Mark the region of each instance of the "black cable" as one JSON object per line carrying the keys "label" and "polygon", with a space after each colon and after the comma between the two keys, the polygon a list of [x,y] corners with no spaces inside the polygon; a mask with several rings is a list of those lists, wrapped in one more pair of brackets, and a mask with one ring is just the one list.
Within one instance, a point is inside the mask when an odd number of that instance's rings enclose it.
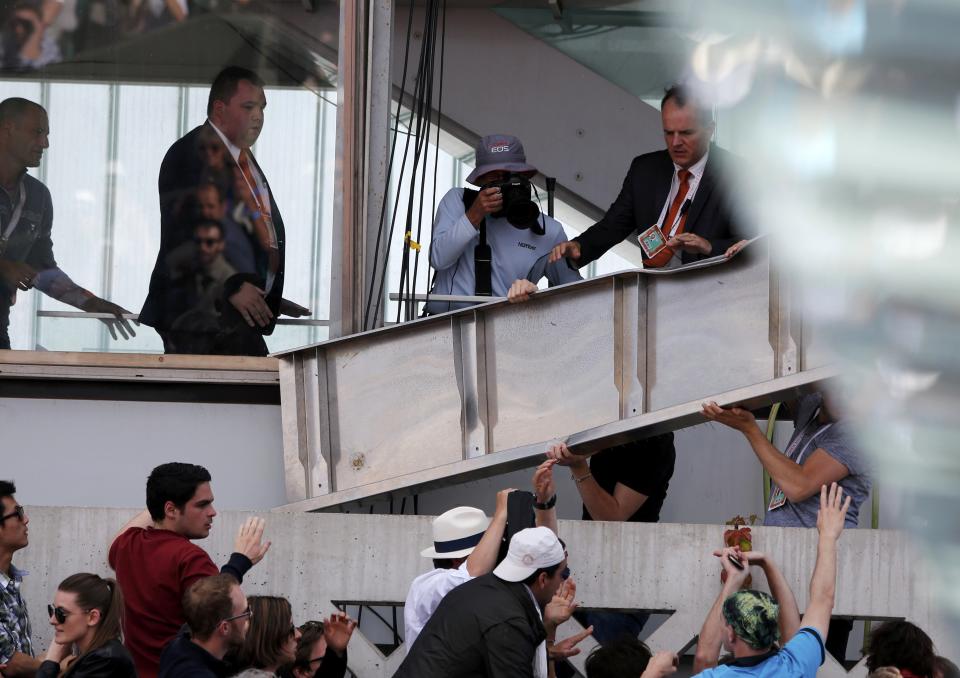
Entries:
{"label": "black cable", "polygon": [[[385,215],[387,202],[386,194],[389,189],[398,133],[400,125],[400,113],[403,99],[405,95],[405,89],[412,35],[413,5],[411,4],[408,16],[405,53],[402,71],[400,90],[394,124],[397,131],[394,134],[391,145],[391,150],[387,167],[385,192],[380,214],[378,230],[374,251],[374,256],[378,255],[384,227]],[[369,328],[369,318],[370,304],[373,297],[376,280],[377,268],[372,266],[372,272],[369,291],[364,311],[363,326],[364,331]]]}
{"label": "black cable", "polygon": [[[396,210],[399,204],[400,190],[409,150],[409,132],[405,146],[404,153],[401,163],[400,175],[401,179],[399,183],[391,221],[390,229],[387,240],[388,246],[392,241],[396,223]],[[424,51],[422,45],[418,67],[413,99],[413,105],[411,109],[411,124],[417,115],[418,103],[420,97],[419,93],[422,89]],[[383,299],[383,293],[386,286],[386,279],[389,257],[386,256],[383,263],[382,285],[378,289],[377,302],[374,308],[374,317],[378,312]],[[428,39],[426,28],[429,18],[428,13],[425,17],[425,25],[423,35]],[[403,263],[401,273],[401,283],[404,275],[405,263]],[[407,249],[406,243],[403,251]],[[412,125],[408,125],[409,130]]]}
{"label": "black cable", "polygon": [[[425,196],[425,185],[427,165],[426,159],[422,167],[420,190],[419,213],[416,240],[419,244],[422,240],[422,232],[424,216],[423,207]],[[407,309],[409,318],[411,306],[416,311],[415,295],[417,283],[417,276],[419,267],[420,249],[415,250],[412,280],[412,291],[408,294]],[[431,76],[429,82],[427,99],[428,105],[433,103],[433,90],[435,66],[436,36],[431,41],[431,47],[429,71]],[[439,110],[438,108],[437,129],[437,145],[434,160],[435,165],[434,170],[433,195],[430,215],[431,231],[433,222],[432,216],[435,206],[437,167],[437,163],[439,147]],[[426,118],[424,148],[429,146],[431,110],[428,106]],[[437,9],[434,13],[434,35],[436,31],[436,21],[440,6],[438,2]]]}
{"label": "black cable", "polygon": [[[416,124],[414,134],[414,155],[404,232],[412,234],[413,207],[417,190],[417,169],[420,165],[422,155],[428,133],[430,97],[432,93],[432,69],[436,30],[437,0],[430,0],[426,11],[415,101]],[[401,271],[398,294],[399,299],[396,322],[399,323],[404,306],[404,296],[405,284],[408,291],[408,301],[410,292],[409,266],[410,239],[405,234],[402,255]],[[422,211],[423,178],[420,183],[421,202]],[[425,164],[420,170],[425,180]]]}
{"label": "black cable", "polygon": [[[446,20],[447,0],[443,0],[442,11],[440,65],[440,79],[438,91],[435,155],[434,160],[433,194],[432,199],[433,210],[437,210],[436,193],[438,170],[438,160],[440,145],[440,135],[443,95],[443,87],[444,77]],[[424,305],[425,309],[429,301],[429,297],[433,287],[433,281],[430,274],[431,264],[428,256],[427,265],[427,284]],[[430,239],[432,247],[434,232],[435,220],[431,217],[430,226]]]}

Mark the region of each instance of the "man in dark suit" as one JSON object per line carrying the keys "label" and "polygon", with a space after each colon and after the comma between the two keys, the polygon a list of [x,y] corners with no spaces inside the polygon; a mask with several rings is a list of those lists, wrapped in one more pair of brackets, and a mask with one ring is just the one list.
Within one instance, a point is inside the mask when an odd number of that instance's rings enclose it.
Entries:
{"label": "man in dark suit", "polygon": [[601,220],[575,239],[555,246],[549,259],[553,262],[565,257],[579,267],[594,261],[609,249],[635,232],[640,234],[657,223],[663,233],[667,246],[651,258],[644,254],[644,268],[664,268],[692,262],[702,258],[723,254],[742,237],[732,214],[722,172],[732,163],[730,154],[709,143],[715,129],[708,110],[703,110],[683,86],[674,86],[665,93],[661,105],[666,150],[640,155],[633,160],[619,195]]}
{"label": "man in dark suit", "polygon": [[[285,239],[284,224],[266,177],[250,151],[262,128],[266,103],[262,80],[251,70],[230,66],[220,72],[212,83],[208,103],[208,120],[172,145],[162,163],[158,182],[161,214],[161,243],[147,298],[140,314],[141,322],[154,327],[163,339],[167,353],[195,352],[217,354],[267,355],[267,346],[262,336],[272,334],[279,313],[298,317],[309,314],[308,310],[283,298]],[[197,192],[200,187],[217,179],[216,173],[223,169],[211,167],[206,145],[223,145],[226,166],[235,178],[233,199],[245,204],[252,227],[256,266],[256,272],[239,272],[225,281],[218,328],[204,331],[181,328],[174,321],[192,308],[190,298],[177,280],[185,278],[175,269],[195,259],[194,226],[197,219]]]}
{"label": "man in dark suit", "polygon": [[[441,676],[448,678],[546,678],[557,627],[568,619],[576,605],[573,601],[575,589],[567,567],[564,547],[553,532],[544,526],[520,530],[511,539],[507,556],[493,571],[457,586],[443,598],[412,646],[394,678]],[[561,656],[576,654],[571,651]]]}

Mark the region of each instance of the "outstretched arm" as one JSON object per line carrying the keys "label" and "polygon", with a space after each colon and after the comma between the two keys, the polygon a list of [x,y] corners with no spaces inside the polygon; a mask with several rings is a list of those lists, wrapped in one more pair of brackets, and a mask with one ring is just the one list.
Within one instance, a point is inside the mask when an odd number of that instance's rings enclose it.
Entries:
{"label": "outstretched arm", "polygon": [[563,442],[551,446],[547,452],[548,459],[556,460],[557,464],[569,467],[584,505],[593,519],[603,521],[624,521],[637,512],[648,498],[645,494],[636,491],[621,483],[617,483],[612,494],[603,489],[596,481],[591,472],[586,457],[574,454]]}
{"label": "outstretched arm", "polygon": [[703,404],[702,413],[704,417],[740,431],[746,438],[761,464],[791,502],[800,502],[814,495],[822,485],[836,482],[850,474],[848,468],[823,449],[817,448],[800,465],[782,453],[770,442],[758,426],[752,413],[740,407],[723,408],[712,402]]}
{"label": "outstretched arm", "polygon": [[822,640],[826,642],[828,629],[833,608],[836,583],[837,559],[837,543],[842,532],[846,515],[851,501],[850,495],[843,501],[843,489],[833,482],[828,490],[826,486],[821,487],[820,508],[817,520],[817,527],[819,534],[817,559],[810,585],[809,601],[801,622],[801,626],[815,628],[820,634]]}
{"label": "outstretched arm", "polygon": [[497,495],[495,513],[483,536],[466,561],[466,568],[471,577],[477,577],[491,572],[495,565],[507,519],[508,494],[515,488],[500,490]]}
{"label": "outstretched arm", "polygon": [[[548,459],[537,467],[533,477],[534,495],[535,493],[536,525],[549,528],[554,534],[558,534],[557,518],[555,506],[556,498],[556,489],[553,477],[553,467],[557,462]],[[545,509],[537,508],[536,504],[543,506],[551,503],[555,504]]]}

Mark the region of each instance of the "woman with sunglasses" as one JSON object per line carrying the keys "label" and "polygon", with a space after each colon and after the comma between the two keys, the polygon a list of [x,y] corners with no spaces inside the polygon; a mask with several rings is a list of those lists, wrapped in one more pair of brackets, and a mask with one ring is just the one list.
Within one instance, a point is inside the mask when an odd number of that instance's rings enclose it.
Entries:
{"label": "woman with sunglasses", "polygon": [[116,580],[87,573],[77,573],[60,582],[52,605],[48,605],[51,626],[55,629],[55,636],[37,673],[37,678],[137,678],[132,658],[121,642],[121,614],[123,607],[122,595]]}
{"label": "woman with sunglasses", "polygon": [[[250,625],[236,665],[245,668],[236,678],[275,678],[289,675],[294,664],[301,632],[293,623],[291,606],[288,600],[282,597],[262,596],[252,596],[247,599],[251,612]],[[335,628],[340,630],[339,636],[345,636],[343,650],[356,624],[345,615],[335,615],[336,621],[332,617],[331,633]],[[322,666],[317,668],[315,676],[326,676],[322,664],[329,664],[328,669],[335,670],[336,662],[316,662]]]}

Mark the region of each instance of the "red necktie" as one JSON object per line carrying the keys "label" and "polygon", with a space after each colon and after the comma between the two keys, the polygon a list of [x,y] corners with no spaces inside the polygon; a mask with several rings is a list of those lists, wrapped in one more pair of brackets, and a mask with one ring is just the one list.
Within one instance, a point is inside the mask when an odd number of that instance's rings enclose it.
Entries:
{"label": "red necktie", "polygon": [[[671,236],[670,232],[688,192],[689,186],[690,170],[680,169],[677,174],[679,181],[679,189],[677,194],[670,206],[665,219],[661,226],[664,237],[669,240]],[[645,268],[659,268],[665,266],[674,257],[674,252],[670,247],[666,247],[651,258],[643,262]],[[675,235],[684,231],[687,212],[681,216]]]}

